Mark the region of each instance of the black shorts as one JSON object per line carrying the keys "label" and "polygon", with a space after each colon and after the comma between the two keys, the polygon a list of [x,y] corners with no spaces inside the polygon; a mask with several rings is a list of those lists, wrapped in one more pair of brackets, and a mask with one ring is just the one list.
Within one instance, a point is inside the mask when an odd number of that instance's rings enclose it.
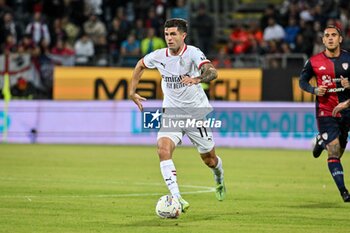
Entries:
{"label": "black shorts", "polygon": [[341,148],[345,148],[347,143],[348,133],[348,132],[350,128],[350,122],[348,118],[344,117],[339,118],[331,117],[318,117],[317,120],[317,124],[319,132],[324,141],[326,145],[333,141],[334,139],[339,138],[340,146]]}

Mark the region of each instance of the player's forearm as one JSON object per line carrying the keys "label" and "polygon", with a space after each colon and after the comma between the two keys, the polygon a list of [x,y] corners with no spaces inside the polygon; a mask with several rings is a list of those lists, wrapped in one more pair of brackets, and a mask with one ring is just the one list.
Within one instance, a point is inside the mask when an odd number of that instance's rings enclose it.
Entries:
{"label": "player's forearm", "polygon": [[201,83],[207,83],[217,78],[217,71],[211,64],[209,65],[204,64],[202,70],[202,74],[197,78],[199,78]]}
{"label": "player's forearm", "polygon": [[315,91],[316,88],[312,86],[309,82],[309,80],[305,77],[301,76],[299,80],[299,87],[303,90],[312,94],[316,94]]}
{"label": "player's forearm", "polygon": [[131,86],[129,92],[130,97],[131,95],[135,94],[138,83],[141,78],[145,68],[142,62],[142,60],[139,60],[134,70],[132,75]]}

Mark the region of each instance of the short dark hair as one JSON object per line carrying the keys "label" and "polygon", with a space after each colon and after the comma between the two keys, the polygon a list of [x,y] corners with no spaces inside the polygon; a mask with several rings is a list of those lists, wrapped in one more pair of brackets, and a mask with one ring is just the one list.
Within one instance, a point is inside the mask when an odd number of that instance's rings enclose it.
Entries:
{"label": "short dark hair", "polygon": [[339,34],[341,36],[342,36],[342,32],[341,29],[334,25],[327,25],[324,30],[331,28],[335,29]]}
{"label": "short dark hair", "polygon": [[186,20],[179,18],[171,18],[173,19],[169,19],[165,22],[164,27],[164,28],[177,27],[178,29],[178,31],[185,32],[187,33],[188,24]]}

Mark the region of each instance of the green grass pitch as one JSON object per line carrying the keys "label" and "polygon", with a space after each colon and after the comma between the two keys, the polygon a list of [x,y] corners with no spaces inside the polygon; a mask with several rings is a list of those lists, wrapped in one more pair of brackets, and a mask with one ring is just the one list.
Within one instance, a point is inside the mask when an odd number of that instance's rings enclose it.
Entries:
{"label": "green grass pitch", "polygon": [[[67,145],[21,145],[1,144],[0,149],[0,233],[64,233],[73,232],[83,233],[108,232],[153,233],[174,232],[178,233],[229,232],[294,232],[299,233],[314,232],[350,232],[350,203],[343,202],[328,171],[325,152],[318,160],[313,158],[310,151],[287,150],[217,148],[217,153],[223,158],[225,173],[225,180],[228,192],[226,200],[222,202],[217,201],[211,189],[214,185],[212,173],[201,161],[195,149],[191,147],[177,147],[174,156],[179,184],[184,197],[191,205],[188,213],[182,215],[176,220],[158,218],[154,210],[157,199],[168,191],[161,177],[155,147]],[[343,160],[345,172],[345,180],[350,188],[350,155],[345,154]]]}

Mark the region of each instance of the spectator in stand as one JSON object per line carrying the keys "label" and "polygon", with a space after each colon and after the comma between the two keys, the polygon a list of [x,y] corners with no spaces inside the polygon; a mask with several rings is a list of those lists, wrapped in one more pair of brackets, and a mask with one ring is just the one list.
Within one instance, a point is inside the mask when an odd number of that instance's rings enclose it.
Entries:
{"label": "spectator in stand", "polygon": [[135,66],[138,61],[140,57],[140,42],[137,40],[136,39],[135,35],[131,33],[128,37],[127,40],[123,41],[121,45],[121,52],[120,50],[121,58],[121,65],[124,66],[130,67]]}
{"label": "spectator in stand", "polygon": [[[102,0],[103,2],[103,11],[105,22],[111,22],[116,13],[118,8],[125,8],[127,4],[130,1],[114,0]],[[150,4],[149,1],[139,0],[132,0],[133,4],[134,8],[135,8],[137,4],[136,2],[140,1],[143,3]]]}
{"label": "spectator in stand", "polygon": [[68,42],[70,46],[73,46],[80,32],[80,31],[79,27],[72,22],[68,16],[64,16],[62,19],[62,27],[63,29],[66,33],[67,38],[67,42]]}
{"label": "spectator in stand", "polygon": [[44,39],[42,39],[39,43],[39,47],[38,45],[39,50],[37,60],[38,58],[38,66],[36,67],[38,72],[39,72],[40,82],[42,88],[41,89],[42,92],[45,97],[50,99],[52,98],[53,78],[54,63],[50,57],[50,51],[49,42]]}
{"label": "spectator in stand", "polygon": [[36,84],[40,87],[38,90],[42,96],[41,98],[45,98],[48,99],[52,98],[53,75],[53,68],[54,66],[52,61],[50,57],[50,51],[49,42],[44,39],[41,39],[37,46],[35,47],[33,52],[32,55],[32,61],[34,65],[35,71],[38,75],[39,79]]}
{"label": "spectator in stand", "polygon": [[267,55],[265,60],[268,68],[273,68],[271,69],[280,68],[281,66],[281,60],[280,56],[281,52],[280,47],[278,42],[274,40],[270,40],[268,41],[267,42],[267,48],[266,55]]}
{"label": "spectator in stand", "polygon": [[103,16],[103,12],[102,7],[103,1],[101,0],[87,0],[85,1],[86,7],[88,14],[93,14],[99,16],[97,17],[101,17]]}
{"label": "spectator in stand", "polygon": [[249,39],[250,37],[248,32],[241,24],[237,23],[238,24],[233,25],[233,29],[230,35],[230,39],[233,43],[233,53],[236,54],[242,54],[248,51],[249,47]]}
{"label": "spectator in stand", "polygon": [[323,33],[322,29],[321,28],[321,23],[317,21],[315,21],[313,26],[315,34],[315,37],[313,46],[313,50],[312,55],[314,55],[323,51],[324,51],[324,45],[322,41]]}
{"label": "spectator in stand", "polygon": [[117,17],[115,17],[112,22],[111,26],[108,32],[109,33],[108,37],[110,37],[109,41],[113,43],[119,43],[119,46],[123,40],[124,41],[129,33],[129,28],[123,27],[122,25],[122,21]]}
{"label": "spectator in stand", "polygon": [[37,44],[43,39],[44,39],[50,43],[51,40],[49,30],[47,24],[42,20],[42,16],[41,12],[35,12],[34,15],[33,20],[27,25],[26,29],[26,33],[31,35],[34,43]]}
{"label": "spectator in stand", "polygon": [[0,32],[1,30],[0,39],[0,44],[4,42],[7,36],[7,35],[11,34],[14,38],[15,42],[17,43],[22,36],[22,30],[18,24],[13,20],[13,16],[11,12],[6,12],[3,14],[2,21],[3,21],[0,25]]}
{"label": "spectator in stand", "polygon": [[253,54],[260,55],[264,55],[266,52],[263,47],[264,47],[264,44],[266,48],[267,47],[266,42],[267,41],[263,41],[259,42],[258,40],[254,39],[250,39],[250,44],[249,48],[246,52],[246,54]]}
{"label": "spectator in stand", "polygon": [[35,47],[35,44],[32,39],[31,35],[27,34],[25,34],[20,42],[18,46],[19,51],[25,53],[30,53],[30,55],[33,51]]}
{"label": "spectator in stand", "polygon": [[38,46],[40,50],[40,54],[43,55],[49,56],[50,54],[50,44],[48,40],[47,42],[47,40],[43,38],[44,39],[40,39],[42,40],[40,41]]}
{"label": "spectator in stand", "polygon": [[73,49],[69,47],[69,44],[61,39],[59,39],[56,41],[56,45],[51,49],[51,54],[56,55],[67,56],[71,56],[75,54],[75,53]]}
{"label": "spectator in stand", "polygon": [[[318,5],[314,6],[314,14],[313,16],[315,24],[317,21],[320,25],[322,29],[323,28],[326,26],[328,18],[328,14],[326,14],[323,10],[321,5]],[[323,32],[322,33],[323,35]]]}
{"label": "spectator in stand", "polygon": [[77,25],[84,25],[82,24],[86,21],[85,10],[84,12],[85,6],[85,1],[81,0],[68,0],[70,1],[65,1],[66,3],[66,12],[65,12],[69,17],[72,22]]}
{"label": "spectator in stand", "polygon": [[290,54],[292,51],[288,43],[286,42],[282,42],[280,46],[281,53],[286,54]]}
{"label": "spectator in stand", "polygon": [[308,50],[307,44],[304,43],[304,39],[302,34],[299,33],[296,38],[295,46],[293,50],[292,49],[293,53],[304,53],[306,54]]}
{"label": "spectator in stand", "polygon": [[[342,28],[340,29],[344,32],[348,32],[350,25],[349,3],[348,1],[347,1],[340,4],[340,9],[339,18]],[[344,36],[349,36],[345,34]]]}
{"label": "spectator in stand", "polygon": [[165,41],[161,38],[156,36],[155,33],[155,29],[153,28],[148,28],[147,31],[147,37],[142,40],[141,43],[141,51],[142,55],[145,55],[153,51],[166,47]]}
{"label": "spectator in stand", "polygon": [[95,44],[95,65],[100,66],[107,66],[108,64],[108,48],[107,41],[106,37],[101,35],[102,36],[99,36],[96,43]]}
{"label": "spectator in stand", "polygon": [[318,36],[317,36],[315,40],[315,42],[313,46],[313,50],[312,55],[315,55],[322,52],[323,50],[324,52],[324,45],[322,39],[322,37]]}
{"label": "spectator in stand", "polygon": [[302,9],[300,13],[300,19],[306,21],[306,22],[313,21],[314,21],[314,8],[309,5],[308,3],[304,3],[303,5],[302,3]]}
{"label": "spectator in stand", "polygon": [[198,41],[198,46],[204,54],[210,54],[212,48],[214,36],[214,21],[212,17],[208,15],[207,11],[206,10],[206,6],[203,4],[201,4],[198,9],[198,15],[193,19],[191,23],[192,27],[195,31],[195,36]]}
{"label": "spectator in stand", "polygon": [[49,57],[55,65],[66,66],[73,66],[74,64],[74,56],[75,52],[74,51],[71,47],[67,41],[64,41],[60,39],[58,40],[57,40],[56,44],[51,50],[50,56]]}
{"label": "spectator in stand", "polygon": [[154,6],[157,17],[161,19],[162,23],[163,22],[166,20],[167,16],[167,11],[166,7],[168,4],[167,0],[154,0]]}
{"label": "spectator in stand", "polygon": [[53,25],[50,31],[51,42],[50,47],[52,47],[57,44],[55,43],[59,40],[67,41],[67,34],[63,27],[61,18],[57,18],[53,21]]}
{"label": "spectator in stand", "polygon": [[288,43],[288,44],[293,50],[295,47],[295,43],[297,34],[300,32],[300,28],[297,24],[296,20],[293,18],[289,18],[288,22],[288,26],[286,27],[285,28],[285,36],[284,41]]}
{"label": "spectator in stand", "polygon": [[109,49],[109,53],[111,54],[113,62],[116,63],[117,63],[119,59],[119,55],[120,47],[121,43],[126,39],[127,32],[123,31],[120,26],[121,26],[121,22],[119,18],[114,18],[112,22],[111,28],[109,30],[107,38]]}
{"label": "spectator in stand", "polygon": [[249,22],[248,27],[249,40],[255,40],[260,44],[263,40],[263,33],[259,26],[257,21],[253,20]]}
{"label": "spectator in stand", "polygon": [[298,5],[299,4],[295,1],[292,1],[288,3],[288,8],[286,12],[282,15],[281,24],[281,25],[286,26],[288,25],[288,22],[290,18],[296,19],[295,20],[297,25],[299,24],[300,16],[300,11]]}
{"label": "spectator in stand", "polygon": [[18,78],[16,83],[15,85],[11,87],[11,93],[13,98],[16,99],[33,99],[34,96],[36,92],[36,89],[32,83],[33,82],[28,82],[25,78],[21,77],[19,78]]}
{"label": "spectator in stand", "polygon": [[148,10],[153,7],[154,3],[154,1],[137,0],[133,0],[134,6],[134,13],[137,18],[147,19]]}
{"label": "spectator in stand", "polygon": [[48,21],[49,26],[53,24],[53,22],[57,19],[61,19],[65,13],[65,9],[66,11],[64,0],[43,0],[43,6],[42,12],[46,17]]}
{"label": "spectator in stand", "polygon": [[133,2],[131,1],[127,1],[127,3],[125,9],[126,20],[128,21],[130,26],[132,27],[133,22],[135,22],[135,16],[133,8]]}
{"label": "spectator in stand", "polygon": [[153,7],[149,9],[147,19],[146,17],[145,23],[145,27],[148,28],[154,28],[156,32],[157,37],[158,36],[163,34],[163,31],[160,31],[160,27],[161,29],[162,27],[163,22],[162,19],[157,16]]}
{"label": "spectator in stand", "polygon": [[8,34],[6,38],[5,43],[2,44],[1,49],[1,53],[7,54],[12,53],[16,53],[17,51],[17,44],[16,44],[14,36],[10,34]]}
{"label": "spectator in stand", "polygon": [[119,7],[118,9],[117,7],[116,13],[114,18],[118,19],[120,24],[119,27],[121,32],[125,33],[125,38],[126,38],[130,31],[132,26],[126,18],[125,13],[125,9],[123,7]]}
{"label": "spectator in stand", "polygon": [[145,38],[147,32],[145,31],[147,31],[144,26],[143,21],[142,19],[137,19],[135,23],[135,25],[134,30],[133,30],[137,40],[141,41],[144,37]]}
{"label": "spectator in stand", "polygon": [[226,47],[221,47],[217,56],[212,60],[212,64],[213,64],[215,68],[232,68],[232,63],[229,56],[228,55],[226,51]]}
{"label": "spectator in stand", "polygon": [[334,25],[339,28],[343,28],[342,27],[340,19],[336,18],[328,18],[326,25]]}
{"label": "spectator in stand", "polygon": [[78,65],[87,66],[85,65],[90,65],[93,57],[95,53],[94,47],[94,43],[86,33],[83,33],[80,38],[80,39],[77,40],[74,46],[74,50],[76,55],[75,64]]}
{"label": "spectator in stand", "polygon": [[107,34],[106,27],[104,23],[99,19],[97,15],[93,14],[92,13],[89,17],[89,19],[84,23],[83,27],[86,34],[92,39],[94,43],[96,43],[99,37],[102,36],[106,36]]}
{"label": "spectator in stand", "polygon": [[277,41],[273,40],[269,40],[271,41],[267,41],[268,47],[267,54],[280,54],[280,47]]}
{"label": "spectator in stand", "polygon": [[274,18],[278,23],[279,19],[279,15],[273,4],[269,4],[265,10],[262,17],[261,17],[260,21],[260,25],[262,30],[266,30],[264,29],[269,26],[269,20],[270,18]]}
{"label": "spectator in stand", "polygon": [[170,18],[179,18],[187,20],[189,19],[189,10],[187,8],[186,4],[186,0],[176,0],[176,6],[171,9],[170,12]]}
{"label": "spectator in stand", "polygon": [[276,23],[276,22],[275,18],[271,17],[268,20],[268,26],[265,28],[263,36],[263,39],[266,41],[274,40],[279,41],[283,40],[285,37],[285,32],[282,26]]}
{"label": "spectator in stand", "polygon": [[317,34],[314,30],[313,26],[313,22],[309,21],[307,22],[301,19],[300,22],[301,26],[301,30],[300,33],[301,33],[303,38],[303,42],[305,49],[304,53],[309,57],[312,55],[313,47],[315,39],[316,34]]}
{"label": "spectator in stand", "polygon": [[12,8],[11,8],[7,5],[5,0],[0,0],[0,17],[2,18],[5,13],[7,12],[11,12],[11,13],[13,12]]}

